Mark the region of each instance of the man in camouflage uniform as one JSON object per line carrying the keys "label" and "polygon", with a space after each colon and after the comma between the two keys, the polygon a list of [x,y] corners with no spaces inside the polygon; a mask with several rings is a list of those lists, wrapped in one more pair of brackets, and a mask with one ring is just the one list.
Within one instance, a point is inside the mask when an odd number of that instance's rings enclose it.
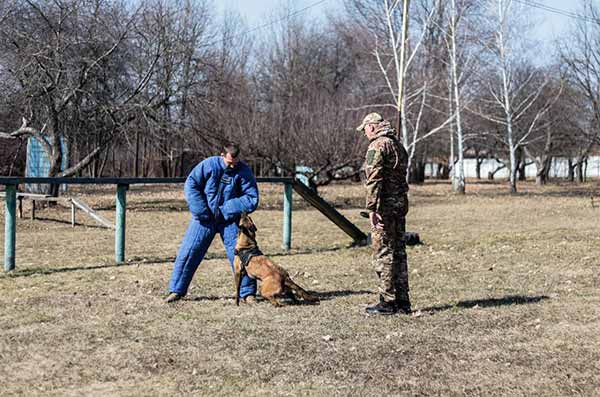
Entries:
{"label": "man in camouflage uniform", "polygon": [[373,314],[394,314],[398,312],[406,314],[412,313],[409,294],[407,259],[405,247],[405,218],[409,207],[407,193],[409,188],[406,181],[408,157],[406,150],[399,141],[393,127],[377,113],[369,113],[357,130],[363,132],[370,142],[366,156],[365,166],[367,197],[366,204],[372,229],[373,263],[379,282],[379,304],[367,307],[366,312]]}

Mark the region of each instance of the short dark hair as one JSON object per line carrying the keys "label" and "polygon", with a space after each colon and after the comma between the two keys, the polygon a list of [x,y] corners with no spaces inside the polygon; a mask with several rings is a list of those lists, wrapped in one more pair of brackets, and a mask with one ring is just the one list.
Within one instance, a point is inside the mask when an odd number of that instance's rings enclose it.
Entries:
{"label": "short dark hair", "polygon": [[238,145],[236,143],[232,142],[227,142],[223,147],[223,153],[226,154],[228,153],[234,158],[238,157],[240,153],[240,149]]}

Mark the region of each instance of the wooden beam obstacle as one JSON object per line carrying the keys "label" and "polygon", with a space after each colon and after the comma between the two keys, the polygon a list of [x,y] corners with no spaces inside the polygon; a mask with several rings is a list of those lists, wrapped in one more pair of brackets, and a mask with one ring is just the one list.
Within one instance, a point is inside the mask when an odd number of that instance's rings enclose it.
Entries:
{"label": "wooden beam obstacle", "polygon": [[75,209],[78,208],[97,222],[101,225],[105,227],[110,229],[114,229],[115,227],[110,221],[102,216],[96,212],[85,203],[81,199],[76,197],[69,198],[71,205],[72,213],[71,211],[72,226],[75,226]]}
{"label": "wooden beam obstacle", "polygon": [[[75,207],[79,208],[102,225],[115,229],[115,262],[122,265],[125,261],[126,198],[126,193],[130,185],[139,184],[183,184],[187,178],[53,178],[31,177],[0,177],[0,185],[5,185],[5,241],[4,270],[7,272],[15,269],[16,259],[15,245],[16,239],[16,205],[17,199],[29,198],[34,202],[32,216],[35,216],[35,200],[56,201],[60,198],[17,192],[17,186],[21,184],[97,184],[116,185],[116,213],[114,226],[107,220],[96,213],[78,198],[70,198],[72,213],[72,224],[75,225]],[[296,191],[302,197],[350,236],[356,244],[366,244],[367,236],[341,214],[332,206],[310,189],[294,178],[288,177],[264,177],[256,179],[258,183],[284,183],[283,249],[288,251],[291,247],[292,221],[292,191]],[[22,203],[19,210],[22,217]]]}
{"label": "wooden beam obstacle", "polygon": [[[71,221],[73,228],[76,224],[76,220],[75,216],[77,208],[82,211],[102,226],[110,229],[114,229],[114,225],[107,219],[96,212],[78,197],[54,197],[49,195],[23,192],[16,192],[16,198],[18,202],[18,217],[23,219],[23,200],[28,199],[31,203],[31,219],[35,221],[36,213],[36,202],[40,201],[53,202],[57,203],[61,202],[71,207]],[[0,191],[0,197],[5,197],[5,193]]]}

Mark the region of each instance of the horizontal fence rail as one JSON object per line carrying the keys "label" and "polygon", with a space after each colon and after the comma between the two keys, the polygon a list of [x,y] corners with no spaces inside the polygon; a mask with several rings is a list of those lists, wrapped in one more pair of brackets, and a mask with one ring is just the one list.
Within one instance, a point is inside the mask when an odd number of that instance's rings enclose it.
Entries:
{"label": "horizontal fence rail", "polygon": [[[17,186],[23,184],[40,184],[59,185],[66,184],[101,185],[116,185],[115,248],[115,260],[117,264],[123,264],[125,260],[126,199],[126,192],[130,185],[143,184],[177,184],[184,183],[187,178],[66,178],[38,177],[0,177],[0,185],[5,185],[5,246],[4,267],[5,271],[14,270],[16,259],[15,245],[16,239],[16,208]],[[258,183],[284,183],[283,249],[288,251],[291,247],[292,203],[292,190],[296,191],[309,203],[319,210],[353,239],[355,244],[364,244],[368,237],[316,193],[306,187],[293,177],[261,177],[256,179]]]}
{"label": "horizontal fence rail", "polygon": [[[107,184],[112,185],[157,184],[183,183],[188,179],[184,177],[170,178],[63,178],[41,177],[0,177],[0,184],[5,185],[34,184]],[[291,177],[261,177],[255,179],[260,183],[294,183],[295,178]]]}

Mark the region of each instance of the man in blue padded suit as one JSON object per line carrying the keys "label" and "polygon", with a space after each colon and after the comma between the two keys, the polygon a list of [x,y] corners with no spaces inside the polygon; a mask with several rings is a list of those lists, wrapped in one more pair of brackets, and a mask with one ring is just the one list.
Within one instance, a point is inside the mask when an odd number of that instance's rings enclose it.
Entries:
{"label": "man in blue padded suit", "polygon": [[[216,234],[218,232],[222,238],[233,272],[234,251],[238,230],[238,223],[242,212],[253,212],[258,206],[259,196],[256,181],[251,169],[247,164],[239,160],[239,147],[233,143],[227,143],[220,156],[210,157],[199,163],[188,176],[184,188],[185,195],[192,218],[176,258],[170,281],[170,295],[166,298],[166,302],[174,302],[185,296],[194,274]],[[240,295],[246,303],[254,302],[256,291],[256,280],[250,278],[246,275],[242,281]]]}

